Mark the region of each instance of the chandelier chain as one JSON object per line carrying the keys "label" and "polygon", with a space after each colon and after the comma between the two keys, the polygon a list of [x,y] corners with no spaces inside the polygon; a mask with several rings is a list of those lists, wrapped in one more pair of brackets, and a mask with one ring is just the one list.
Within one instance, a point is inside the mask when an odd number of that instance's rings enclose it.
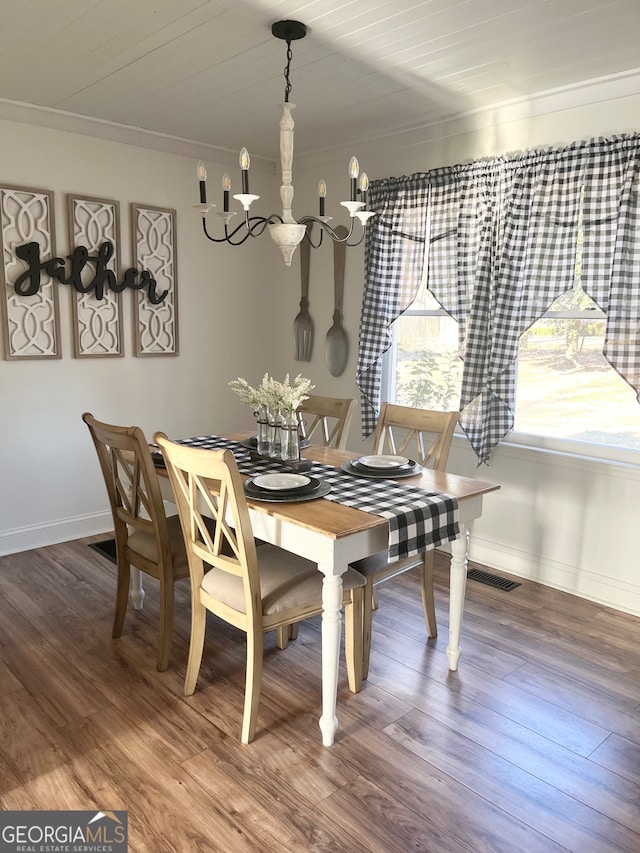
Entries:
{"label": "chandelier chain", "polygon": [[287,62],[286,66],[284,70],[285,86],[285,103],[289,103],[289,96],[292,89],[292,85],[290,79],[290,67],[293,56],[291,46],[291,41],[287,39]]}

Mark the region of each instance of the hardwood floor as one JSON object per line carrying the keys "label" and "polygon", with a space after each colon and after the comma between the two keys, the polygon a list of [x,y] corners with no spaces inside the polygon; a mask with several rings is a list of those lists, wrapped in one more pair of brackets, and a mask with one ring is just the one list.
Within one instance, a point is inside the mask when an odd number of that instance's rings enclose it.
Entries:
{"label": "hardwood floor", "polygon": [[339,727],[334,748],[322,748],[317,720],[320,710],[320,619],[309,620],[286,650],[278,652],[273,635],[265,638],[264,677],[257,738],[249,747],[239,744],[244,686],[244,636],[210,616],[202,671],[193,697],[182,697],[189,629],[188,582],[177,584],[175,641],[168,671],[156,672],[157,585],[147,578],[144,611],[129,610],[122,639],[109,639],[115,596],[114,566],[86,545],[92,538],[0,558],[0,808],[5,809],[128,809],[131,853],[214,851],[218,853],[278,853],[320,851],[351,853],[577,851],[587,853],[640,850],[640,619],[528,582],[508,593],[469,580],[462,638],[463,657],[457,674],[447,670],[448,586],[445,556],[435,558],[439,638],[426,642],[418,581],[409,573],[381,587],[374,625],[370,675],[361,694],[350,695],[342,665],[338,701]]}

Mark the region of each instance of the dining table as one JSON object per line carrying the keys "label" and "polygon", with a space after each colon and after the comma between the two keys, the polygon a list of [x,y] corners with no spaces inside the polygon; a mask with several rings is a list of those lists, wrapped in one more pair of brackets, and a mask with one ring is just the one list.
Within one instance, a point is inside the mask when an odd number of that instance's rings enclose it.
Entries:
{"label": "dining table", "polygon": [[[337,712],[337,695],[342,616],[342,575],[352,562],[389,549],[391,522],[389,517],[342,502],[331,492],[317,500],[273,502],[259,500],[247,494],[249,512],[255,537],[313,561],[323,575],[321,640],[322,648],[322,712],[319,722],[324,746],[332,746],[338,725]],[[449,669],[457,670],[461,654],[460,641],[465,595],[470,534],[472,522],[481,516],[484,496],[500,488],[496,484],[421,467],[416,475],[402,479],[403,501],[411,512],[411,502],[421,505],[430,500],[447,499],[450,514],[455,507],[455,523],[449,516],[448,535],[451,550],[450,571],[449,636],[446,651]],[[205,436],[175,440],[196,446],[240,448],[240,472],[248,479],[254,462],[259,470],[272,467],[252,452],[248,463],[241,450],[251,445],[252,433],[239,432],[216,436]],[[334,481],[359,454],[311,444],[300,452],[301,459],[312,460],[315,475],[321,477],[323,471]],[[158,466],[164,500],[173,501],[173,496],[165,468]],[[132,579],[132,594],[141,602],[142,588],[136,592],[135,585],[142,583],[138,576]],[[390,482],[386,480],[369,484],[374,495]],[[427,535],[425,550],[434,546]],[[400,539],[405,528],[400,526]]]}

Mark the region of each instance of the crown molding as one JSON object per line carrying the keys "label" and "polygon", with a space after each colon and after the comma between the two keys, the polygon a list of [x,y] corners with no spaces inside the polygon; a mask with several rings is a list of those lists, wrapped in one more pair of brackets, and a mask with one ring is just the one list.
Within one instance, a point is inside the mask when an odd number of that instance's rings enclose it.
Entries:
{"label": "crown molding", "polygon": [[[200,142],[59,110],[0,98],[0,119],[98,138],[187,157],[196,160],[201,159],[232,167],[238,165],[238,152]],[[271,174],[276,173],[276,163],[266,158],[252,155],[251,162],[252,169]]]}

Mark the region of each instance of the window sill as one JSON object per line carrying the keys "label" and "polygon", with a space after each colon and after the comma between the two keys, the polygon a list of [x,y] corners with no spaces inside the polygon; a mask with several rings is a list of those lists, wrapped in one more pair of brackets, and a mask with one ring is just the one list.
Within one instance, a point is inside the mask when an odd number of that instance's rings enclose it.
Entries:
{"label": "window sill", "polygon": [[[636,459],[632,462],[609,458],[601,455],[589,455],[538,446],[518,441],[513,437],[508,441],[501,442],[495,449],[489,466],[478,466],[475,454],[465,436],[455,434],[454,439],[454,449],[462,455],[458,458],[460,462],[468,457],[468,462],[463,462],[460,472],[452,467],[451,470],[467,476],[490,480],[498,478],[511,482],[511,477],[515,477],[514,482],[520,482],[529,475],[525,473],[533,467],[540,469],[544,468],[547,472],[544,476],[549,478],[548,482],[555,482],[554,478],[563,478],[563,471],[571,481],[576,475],[596,478],[629,480],[640,486],[640,461]],[[529,437],[518,433],[517,439],[525,439]],[[566,442],[571,446],[575,442]]]}
{"label": "window sill", "polygon": [[606,464],[625,465],[640,468],[640,450],[622,447],[600,445],[577,440],[546,437],[517,432],[513,431],[502,443],[513,446],[538,450],[574,457],[580,459],[589,459]]}

